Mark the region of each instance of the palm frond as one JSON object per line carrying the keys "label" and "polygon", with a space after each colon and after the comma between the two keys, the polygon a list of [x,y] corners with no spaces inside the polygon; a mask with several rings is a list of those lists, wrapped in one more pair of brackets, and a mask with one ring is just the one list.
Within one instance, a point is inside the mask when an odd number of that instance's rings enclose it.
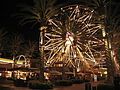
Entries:
{"label": "palm frond", "polygon": [[5,41],[7,34],[6,30],[5,32],[3,27],[2,29],[1,27],[0,32],[0,50],[3,50],[5,47],[4,43],[6,43],[6,39]]}
{"label": "palm frond", "polygon": [[4,31],[4,28],[1,28],[0,31],[0,44],[1,42],[1,41],[5,39],[7,32]]}
{"label": "palm frond", "polygon": [[19,24],[24,25],[26,25],[28,23],[32,23],[33,24],[32,27],[36,25],[34,24],[37,24],[41,22],[42,25],[44,22],[44,25],[46,21],[47,23],[47,19],[48,20],[58,12],[59,8],[56,6],[54,6],[54,5],[56,1],[57,0],[34,0],[33,3],[34,1],[34,5],[33,6],[23,5],[19,5],[18,8],[19,6],[19,11],[15,16],[16,18],[19,22]]}

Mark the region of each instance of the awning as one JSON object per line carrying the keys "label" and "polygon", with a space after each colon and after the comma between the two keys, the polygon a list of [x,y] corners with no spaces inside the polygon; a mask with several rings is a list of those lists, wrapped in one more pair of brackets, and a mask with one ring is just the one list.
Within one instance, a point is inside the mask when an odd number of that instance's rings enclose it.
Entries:
{"label": "awning", "polygon": [[20,70],[18,71],[29,72],[35,72],[40,70],[37,68],[30,68],[20,67],[18,68],[13,68],[8,70],[10,71],[14,71],[12,70],[17,71]]}
{"label": "awning", "polygon": [[62,75],[62,73],[58,71],[50,71],[48,72],[52,75]]}

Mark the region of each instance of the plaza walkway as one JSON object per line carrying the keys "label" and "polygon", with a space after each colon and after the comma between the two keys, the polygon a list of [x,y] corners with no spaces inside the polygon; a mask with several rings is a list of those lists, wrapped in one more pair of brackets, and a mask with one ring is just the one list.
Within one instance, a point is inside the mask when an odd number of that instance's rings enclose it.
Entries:
{"label": "plaza walkway", "polygon": [[[84,84],[73,84],[72,86],[62,87],[55,88],[52,90],[85,90],[85,84],[87,83],[82,83]],[[88,83],[91,85],[91,89],[93,85],[94,88],[95,87],[99,84],[101,84],[105,82],[103,81],[100,81],[96,82],[92,82]]]}
{"label": "plaza walkway", "polygon": [[55,88],[52,90],[85,90],[85,84],[84,83],[82,84],[73,84],[72,86],[62,87]]}
{"label": "plaza walkway", "polygon": [[[73,84],[72,86],[58,87],[51,90],[85,90],[84,84]],[[10,85],[1,85],[5,87],[10,87],[10,90],[32,90],[34,89],[30,89],[26,87],[15,87],[14,85],[8,86]]]}

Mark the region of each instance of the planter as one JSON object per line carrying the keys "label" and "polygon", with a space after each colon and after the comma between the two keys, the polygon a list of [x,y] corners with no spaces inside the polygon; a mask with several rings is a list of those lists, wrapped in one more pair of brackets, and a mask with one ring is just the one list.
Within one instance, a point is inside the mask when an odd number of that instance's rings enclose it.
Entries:
{"label": "planter", "polygon": [[14,85],[17,87],[26,87],[28,83],[27,82],[27,81],[20,79],[16,79],[18,80],[14,80]]}
{"label": "planter", "polygon": [[54,83],[56,87],[57,86],[71,86],[72,85],[72,81],[70,80],[58,80]]}
{"label": "planter", "polygon": [[53,89],[53,84],[51,83],[47,83],[49,82],[42,83],[38,81],[34,81],[32,82],[33,81],[29,82],[29,88],[34,89],[40,89],[44,90]]}

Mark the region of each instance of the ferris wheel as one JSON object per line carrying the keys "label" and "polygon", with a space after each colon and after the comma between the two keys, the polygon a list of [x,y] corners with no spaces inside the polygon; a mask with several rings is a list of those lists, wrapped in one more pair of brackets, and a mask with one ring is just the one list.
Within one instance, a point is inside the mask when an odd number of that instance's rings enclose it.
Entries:
{"label": "ferris wheel", "polygon": [[96,13],[92,8],[86,7],[82,5],[71,5],[69,6],[68,6],[61,8],[60,12],[54,16],[54,17],[49,20],[49,26],[50,26],[46,32],[45,33],[45,43],[44,47],[45,53],[45,60],[46,58],[45,66],[50,67],[54,66],[56,63],[61,62],[66,66],[77,68],[78,71],[81,67],[89,68],[93,67],[93,66],[98,64],[101,59],[104,59],[103,54],[105,47],[103,38],[101,38],[102,36],[102,28],[100,24],[96,23],[95,24],[96,17],[95,19]]}

